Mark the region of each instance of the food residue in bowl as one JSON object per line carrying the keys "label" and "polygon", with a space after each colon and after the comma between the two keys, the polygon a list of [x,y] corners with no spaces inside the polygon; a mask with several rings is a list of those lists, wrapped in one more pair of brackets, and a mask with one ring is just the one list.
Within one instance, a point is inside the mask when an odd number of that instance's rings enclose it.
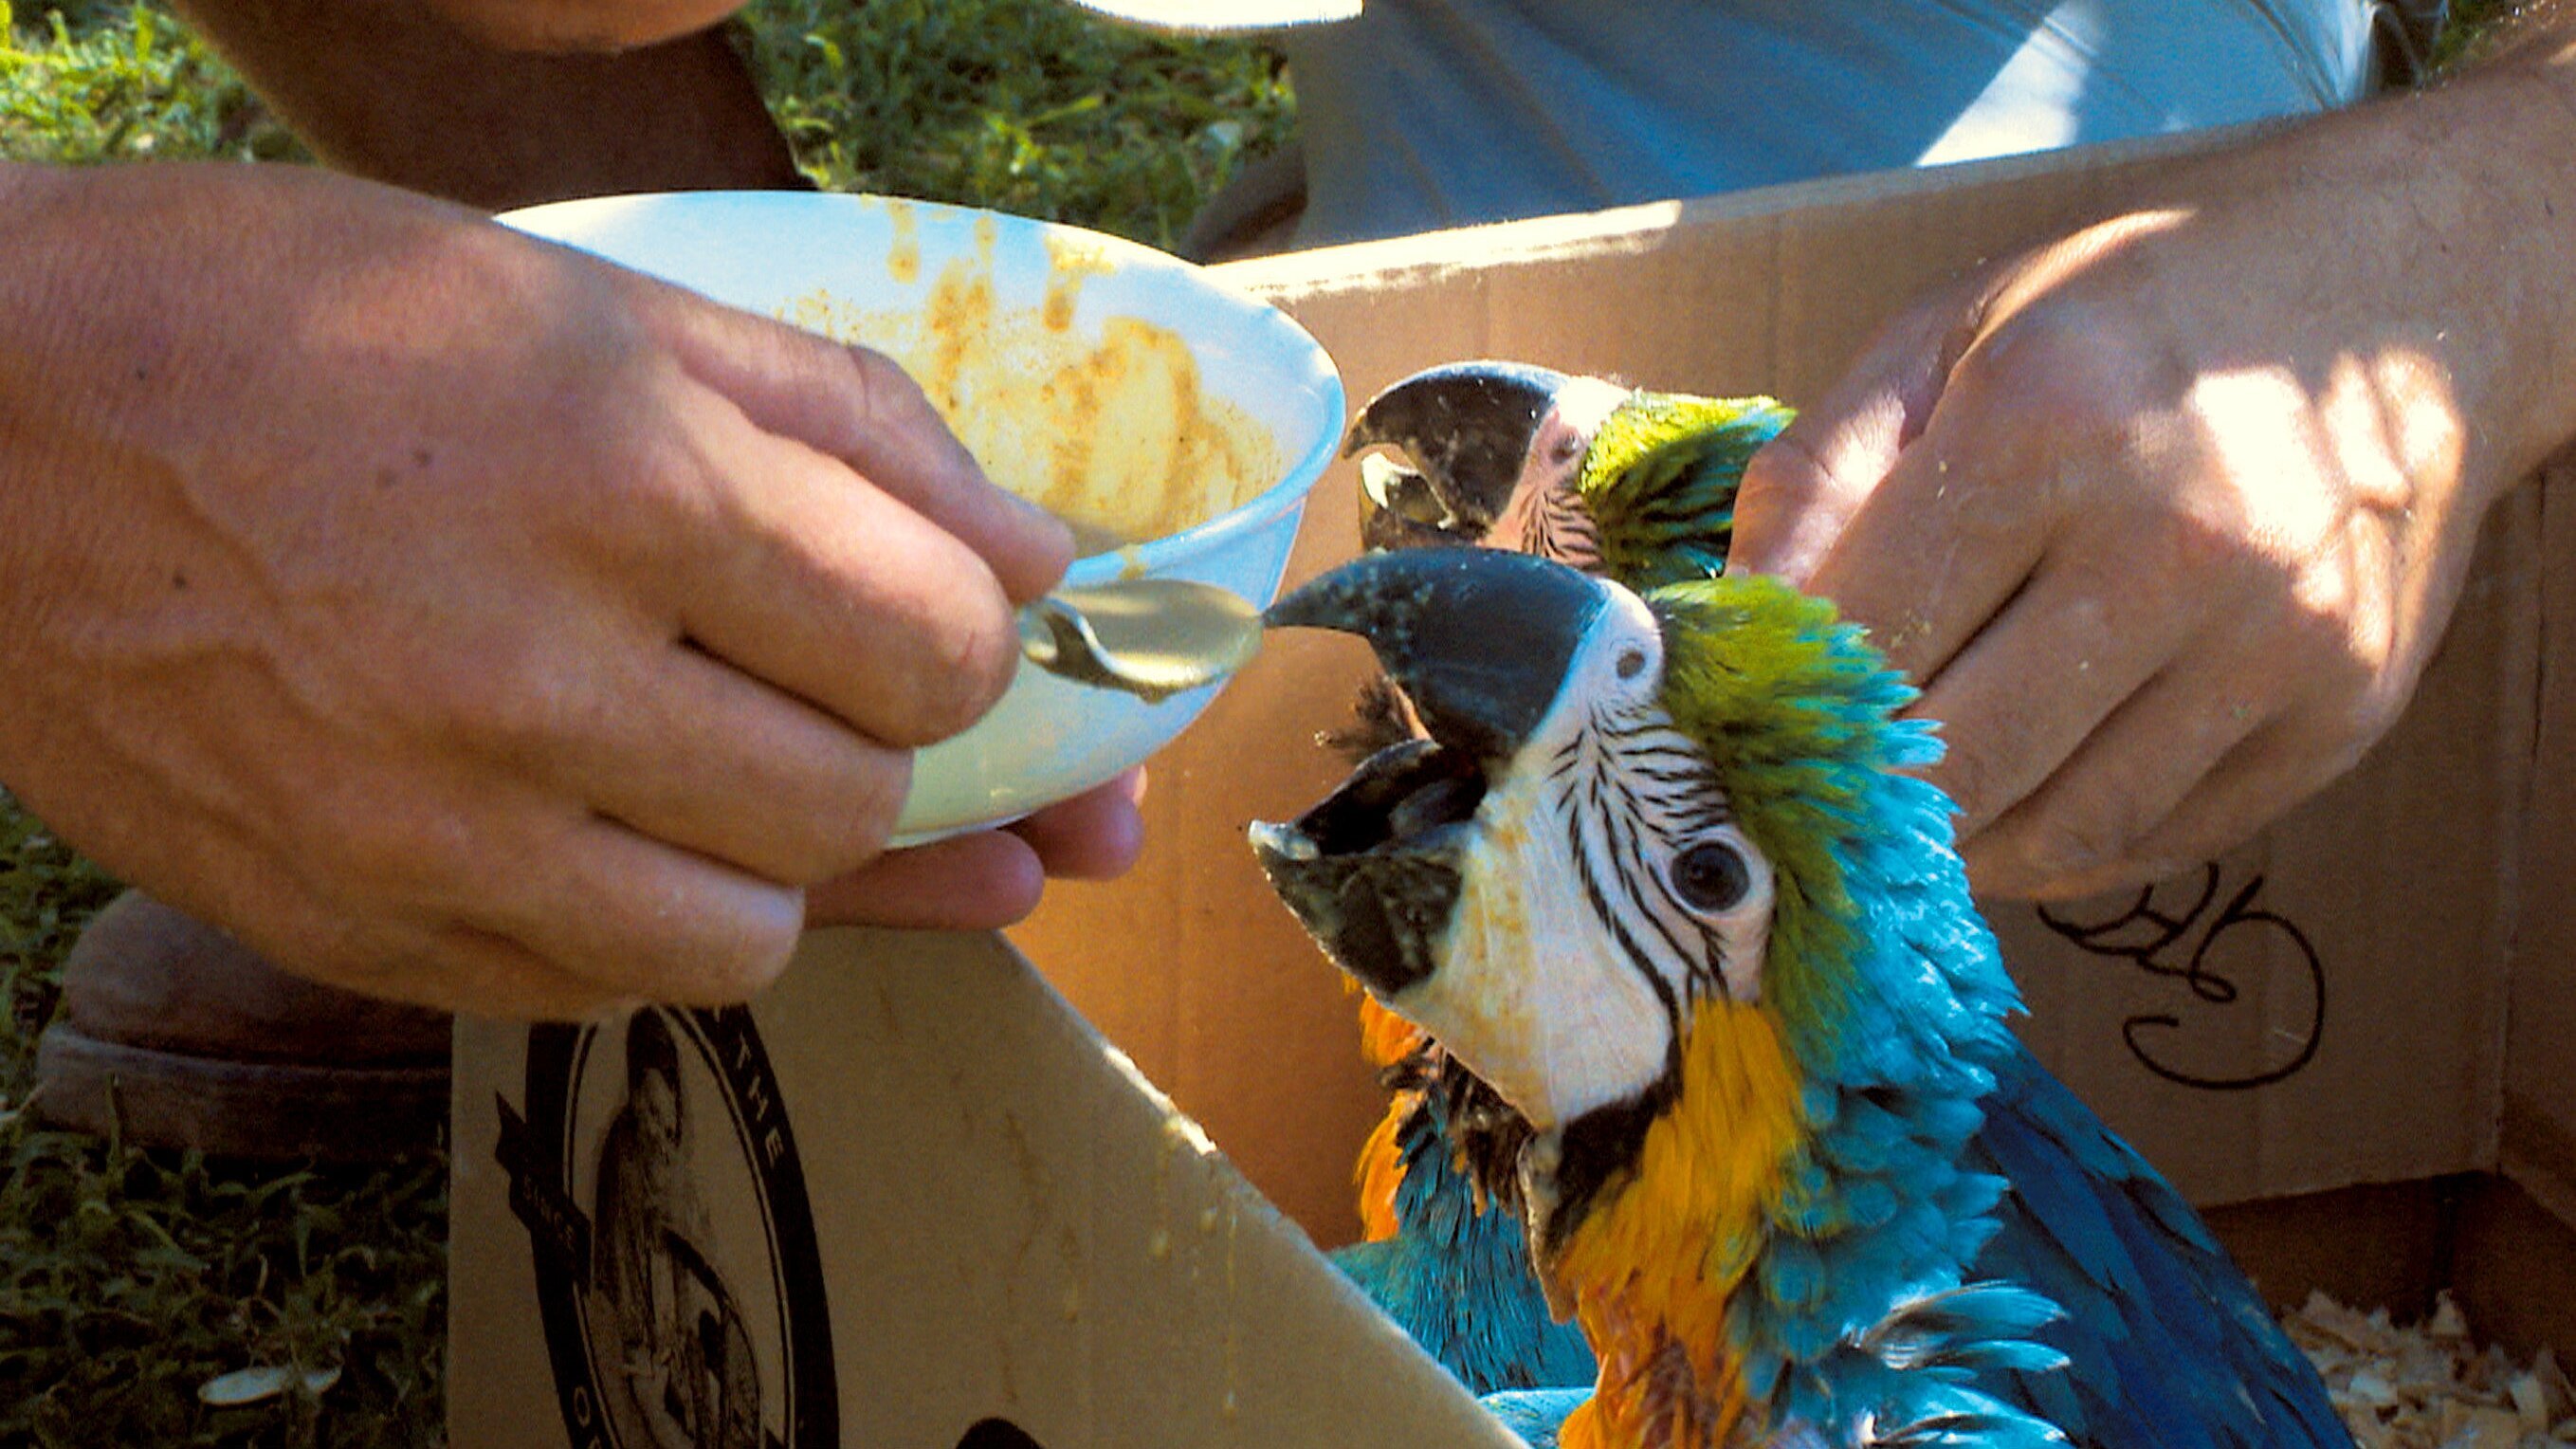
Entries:
{"label": "food residue in bowl", "polygon": [[1051,331],[1069,330],[1075,315],[1084,281],[1089,277],[1109,274],[1117,266],[1114,258],[1090,237],[1050,232],[1043,237],[1050,262],[1050,276],[1041,313],[1042,322]]}
{"label": "food residue in bowl", "polygon": [[892,237],[889,245],[887,263],[889,274],[897,283],[909,286],[918,280],[921,259],[918,232],[918,214],[912,206],[898,204],[888,208]]}
{"label": "food residue in bowl", "polygon": [[[780,309],[783,320],[885,353],[906,369],[993,480],[1069,520],[1085,555],[1176,533],[1241,505],[1275,482],[1284,467],[1276,440],[1260,422],[1203,385],[1196,358],[1179,333],[1133,317],[1110,316],[1091,332],[1073,327],[1084,281],[1116,269],[1115,256],[1078,238],[1048,238],[1049,280],[1036,306],[1002,297],[995,282],[993,223],[979,218],[975,251],[942,265],[918,307],[863,307],[819,288]],[[896,206],[890,270],[899,283],[920,270],[920,245],[910,208]]]}

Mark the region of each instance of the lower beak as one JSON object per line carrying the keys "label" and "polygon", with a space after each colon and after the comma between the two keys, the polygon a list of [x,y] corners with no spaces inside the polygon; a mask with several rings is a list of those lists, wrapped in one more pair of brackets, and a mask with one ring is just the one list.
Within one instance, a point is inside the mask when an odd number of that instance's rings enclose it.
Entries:
{"label": "lower beak", "polygon": [[1533,556],[1480,549],[1438,549],[1371,555],[1312,581],[1271,607],[1269,625],[1336,629],[1366,637],[1427,733],[1365,760],[1333,794],[1292,823],[1253,825],[1251,844],[1275,892],[1338,964],[1383,997],[1393,997],[1435,972],[1476,833],[1476,814],[1490,782],[1507,771],[1555,702],[1577,647],[1608,601],[1604,586],[1578,572]]}

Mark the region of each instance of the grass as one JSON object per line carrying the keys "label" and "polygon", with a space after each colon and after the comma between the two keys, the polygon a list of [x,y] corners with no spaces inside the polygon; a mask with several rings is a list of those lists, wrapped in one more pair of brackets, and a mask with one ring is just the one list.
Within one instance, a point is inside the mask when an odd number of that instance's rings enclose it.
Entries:
{"label": "grass", "polygon": [[[83,922],[113,895],[117,884],[65,846],[0,791],[0,1065],[0,1411],[0,1445],[438,1445],[441,1435],[446,1158],[431,1153],[383,1170],[264,1168],[161,1155],[36,1127],[20,1114],[32,1084],[35,1038],[58,1004],[56,966]],[[326,1395],[299,1394],[224,1412],[200,1404],[196,1389],[217,1374],[261,1366],[342,1370]]]}
{"label": "grass", "polygon": [[[754,12],[761,83],[807,174],[829,190],[873,190],[964,202],[1093,227],[1165,247],[1177,241],[1195,211],[1244,157],[1267,149],[1284,136],[1294,107],[1277,63],[1265,52],[1244,44],[1163,41],[1111,30],[1061,3],[961,5],[945,0],[769,0]],[[1018,87],[1017,101],[995,104]]]}
{"label": "grass", "polygon": [[0,157],[76,164],[162,158],[304,159],[302,148],[269,115],[234,74],[166,10],[83,1],[18,8],[0,0]]}
{"label": "grass", "polygon": [[[0,792],[0,1263],[0,1446],[433,1445],[443,1442],[445,1154],[380,1170],[273,1168],[153,1154],[36,1127],[25,1115],[37,1034],[59,1007],[58,965],[81,925],[117,888]],[[1170,41],[1107,27],[1053,0],[762,0],[744,18],[762,84],[808,175],[828,189],[880,191],[1005,208],[1169,246],[1234,165],[1283,136],[1294,106],[1275,61],[1245,43]],[[165,9],[95,0],[33,5],[0,0],[0,158],[86,164],[163,159],[306,160],[305,153],[228,68]],[[254,1367],[339,1369],[329,1388],[226,1411],[201,1405],[196,1390],[216,1376]]]}

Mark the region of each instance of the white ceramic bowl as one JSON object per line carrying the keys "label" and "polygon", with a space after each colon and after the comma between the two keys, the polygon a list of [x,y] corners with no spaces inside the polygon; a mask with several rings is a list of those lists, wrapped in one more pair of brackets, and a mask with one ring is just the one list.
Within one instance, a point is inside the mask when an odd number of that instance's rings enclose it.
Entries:
{"label": "white ceramic bowl", "polygon": [[[1066,582],[1085,585],[1138,574],[1215,582],[1264,605],[1275,596],[1307,494],[1336,453],[1345,400],[1334,365],[1314,340],[1276,308],[1214,282],[1200,269],[1149,249],[1074,228],[937,204],[848,195],[710,192],[594,198],[511,212],[503,221],[736,305],[888,351],[915,374],[995,480],[1091,525],[1140,542],[1080,558]],[[919,753],[899,832],[910,843],[1015,818],[1103,783],[1171,741],[1205,706],[1215,686],[1153,703],[1073,684],[1024,665],[1001,703],[970,731]]]}

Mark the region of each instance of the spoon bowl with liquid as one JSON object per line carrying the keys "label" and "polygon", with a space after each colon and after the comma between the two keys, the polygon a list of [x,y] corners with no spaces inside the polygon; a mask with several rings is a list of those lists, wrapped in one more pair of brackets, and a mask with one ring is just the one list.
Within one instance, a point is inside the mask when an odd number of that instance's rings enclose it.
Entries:
{"label": "spoon bowl with liquid", "polygon": [[1232,590],[1187,579],[1149,577],[1060,590],[1030,603],[1019,612],[1022,656],[1053,675],[1100,688],[1122,691],[1150,703],[1219,682],[1247,663],[1260,647],[1263,626],[1261,610]]}

